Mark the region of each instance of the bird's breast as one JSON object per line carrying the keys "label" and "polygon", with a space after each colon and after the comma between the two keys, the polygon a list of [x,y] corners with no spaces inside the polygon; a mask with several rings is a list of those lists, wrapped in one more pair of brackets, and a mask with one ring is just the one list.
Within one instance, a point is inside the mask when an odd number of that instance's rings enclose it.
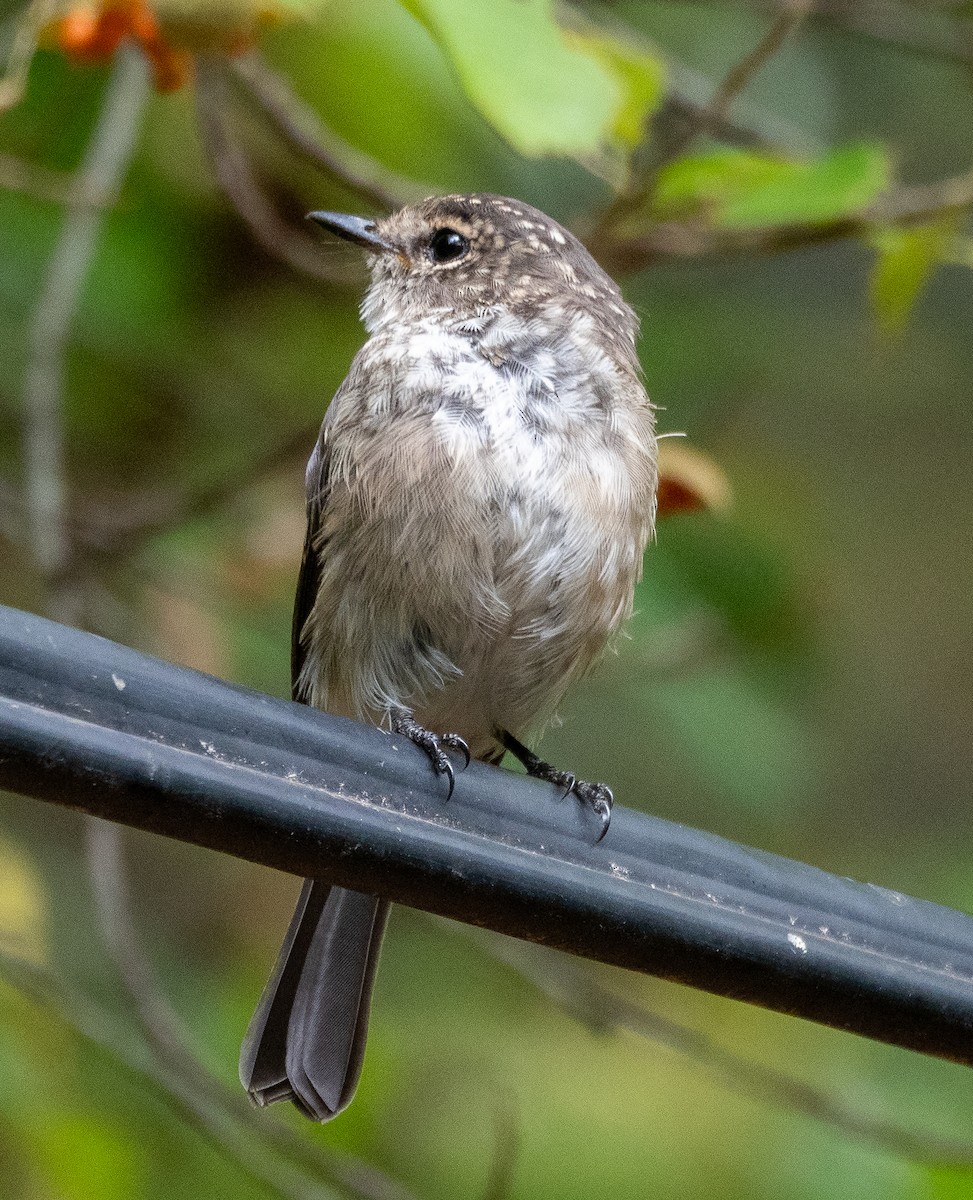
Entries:
{"label": "bird's breast", "polygon": [[333,465],[325,514],[319,611],[336,652],[333,667],[320,658],[323,676],[346,674],[353,692],[341,710],[380,712],[391,696],[440,720],[437,705],[461,705],[487,732],[497,720],[516,730],[552,709],[566,684],[594,660],[628,612],[651,522],[654,462],[651,411],[636,380],[632,398],[612,391],[625,385],[616,375],[597,378],[569,347],[560,355],[541,343],[533,354],[512,354],[502,345],[425,330],[382,348],[367,361],[367,379],[353,373],[329,416],[328,449]]}

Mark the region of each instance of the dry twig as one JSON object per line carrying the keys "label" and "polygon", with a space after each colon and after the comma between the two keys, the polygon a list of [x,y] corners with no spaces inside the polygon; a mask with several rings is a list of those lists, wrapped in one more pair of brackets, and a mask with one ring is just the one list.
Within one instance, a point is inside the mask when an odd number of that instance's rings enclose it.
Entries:
{"label": "dry twig", "polygon": [[289,146],[302,157],[348,187],[374,202],[379,207],[390,210],[429,194],[436,189],[391,171],[376,159],[346,142],[326,127],[313,109],[297,96],[283,77],[271,70],[263,58],[255,51],[234,61],[233,71],[245,94]]}
{"label": "dry twig", "polygon": [[915,1131],[884,1118],[871,1116],[833,1094],[720,1046],[700,1031],[682,1025],[627,998],[601,983],[589,966],[552,951],[493,936],[472,927],[449,924],[450,930],[462,932],[498,961],[511,968],[564,1011],[596,1032],[624,1031],[676,1051],[703,1067],[734,1092],[779,1109],[782,1104],[799,1114],[827,1125],[846,1137],[864,1141],[910,1161],[939,1166],[973,1167],[973,1143]]}
{"label": "dry twig", "polygon": [[[349,1191],[358,1200],[415,1200],[409,1193],[394,1180],[350,1156],[316,1147],[267,1115],[254,1113],[238,1092],[210,1073],[191,1044],[189,1033],[161,991],[135,925],[132,902],[124,860],[124,831],[121,826],[91,818],[86,825],[89,866],[102,939],[133,1006],[139,1029],[159,1069],[209,1129],[221,1129],[228,1123],[241,1125],[271,1152],[285,1157],[314,1180],[324,1179]],[[298,1196],[314,1194],[297,1189]]]}
{"label": "dry twig", "polygon": [[259,184],[244,150],[233,134],[226,116],[229,104],[226,74],[222,62],[209,56],[199,56],[196,61],[196,96],[198,120],[202,143],[218,185],[248,226],[259,244],[271,255],[304,275],[332,283],[343,281],[339,273],[333,270],[320,246],[307,234],[287,223],[279,214]]}
{"label": "dry twig", "polygon": [[74,318],[100,234],[104,211],[115,200],[131,158],[148,89],[148,74],[144,58],[132,49],[124,49],[117,57],[98,122],[78,173],[78,188],[70,204],[48,268],[29,332],[29,355],[23,388],[25,502],[31,550],[38,570],[48,586],[48,614],[64,622],[75,620],[76,600],[68,587],[71,554],[62,409],[66,376],[66,357]]}

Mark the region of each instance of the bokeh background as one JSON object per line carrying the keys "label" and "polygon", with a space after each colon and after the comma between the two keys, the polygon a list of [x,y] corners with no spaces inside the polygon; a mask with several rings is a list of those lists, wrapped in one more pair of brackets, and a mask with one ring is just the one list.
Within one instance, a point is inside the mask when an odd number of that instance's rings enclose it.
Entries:
{"label": "bokeh background", "polygon": [[[574,697],[543,743],[545,756],[612,783],[621,802],[841,873],[973,911],[970,465],[973,448],[973,278],[962,187],[973,156],[973,8],[963,3],[821,3],[802,20],[772,4],[595,2],[555,12],[543,1],[337,0],[299,12],[185,0],[160,6],[161,33],[142,36],[155,76],[137,49],[108,60],[111,38],[56,6],[8,7],[0,32],[15,78],[32,25],[44,29],[21,96],[8,91],[0,138],[0,601],[69,618],[123,642],[280,695],[288,694],[289,611],[303,531],[302,466],[325,408],[363,337],[356,313],[365,273],[349,247],[302,241],[300,213],[314,207],[375,211],[377,195],[484,189],[523,197],[589,237],[642,317],[641,361],[665,431],[680,432],[719,469],[733,505],[669,517],[649,552],[630,637]],[[361,1091],[349,1112],[322,1130],[287,1112],[249,1114],[233,1106],[238,1045],[288,919],[297,881],[151,836],[123,835],[130,904],[118,907],[114,944],[93,900],[85,823],[48,805],[0,796],[0,1195],[16,1200],[295,1196],[587,1198],[947,1198],[973,1196],[973,1170],[953,1163],[937,1139],[956,1138],[973,1166],[971,1072],[676,986],[593,967],[565,982],[557,958],[397,908],[386,943]],[[122,185],[105,197],[84,287],[64,322],[63,385],[51,427],[40,424],[31,373],[53,344],[40,319],[66,224],[86,210],[76,182],[100,129]],[[268,70],[315,113],[338,165],[330,173],[301,160],[226,68],[225,52],[256,40]],[[583,977],[644,1010],[642,1036],[613,1027],[611,1006],[586,1004]],[[38,510],[37,462],[54,464],[64,506]],[[71,556],[58,549],[43,521],[62,522]],[[114,125],[129,114],[131,151]]]}

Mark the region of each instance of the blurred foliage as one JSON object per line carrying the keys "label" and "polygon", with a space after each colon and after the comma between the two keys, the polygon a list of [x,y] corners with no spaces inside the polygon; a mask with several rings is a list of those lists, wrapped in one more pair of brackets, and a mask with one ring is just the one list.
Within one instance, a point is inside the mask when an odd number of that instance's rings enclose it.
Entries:
{"label": "blurred foliage", "polygon": [[888,229],[880,231],[875,238],[878,256],[872,279],[872,302],[881,325],[890,332],[896,332],[907,320],[919,294],[938,264],[945,259],[956,239],[956,218],[947,216],[928,223],[905,229]]}
{"label": "blurred foliage", "polygon": [[561,154],[589,161],[614,141],[630,148],[640,142],[645,121],[661,98],[662,68],[657,57],[633,52],[610,38],[590,39],[578,33],[569,35],[555,20],[551,0],[496,0],[492,4],[471,6],[460,0],[408,0],[406,7],[417,16],[447,54],[467,94],[476,107],[515,148],[528,155]]}
{"label": "blurred foliage", "polygon": [[715,151],[708,154],[683,157],[668,165],[661,173],[652,199],[656,217],[681,216],[709,209],[714,224],[729,228],[767,227],[788,222],[815,222],[833,219],[861,209],[877,198],[889,184],[885,151],[881,147],[861,143],[834,151],[813,162],[802,162],[742,151]]}
{"label": "blurred foliage", "polygon": [[[66,587],[80,623],[145,649],[283,695],[288,692],[289,607],[303,532],[302,459],[363,335],[354,312],[365,274],[347,247],[311,243],[299,221],[308,208],[374,209],[381,191],[489,190],[519,196],[577,227],[616,274],[643,319],[642,359],[664,432],[683,431],[719,465],[713,495],[735,494],[730,510],[670,517],[649,553],[630,633],[543,741],[546,756],[612,783],[622,801],[842,872],[973,910],[968,825],[973,661],[970,638],[971,244],[966,228],[973,141],[969,5],[826,5],[798,26],[798,6],[528,0],[330,0],[329,4],[202,0],[34,4],[0,9],[0,56],[9,61],[0,130],[0,600],[44,611]],[[234,861],[142,836],[129,838],[135,925],[202,1066],[188,1074],[155,1043],[100,935],[78,819],[10,796],[0,806],[0,1190],[12,1200],[283,1196],[550,1197],[960,1197],[973,1193],[970,1168],[812,1116],[785,1094],[773,1105],[731,1085],[704,1051],[626,1034],[546,998],[534,977],[447,926],[398,910],[386,947],[361,1093],[348,1113],[322,1131],[287,1113],[247,1114],[234,1091],[237,1045],[287,919],[295,884]],[[35,415],[24,399],[40,300],[65,219],[79,210],[78,167],[119,76],[114,44],[134,36],[167,94],[151,96],[118,202],[109,199],[63,355],[67,573],[39,571],[23,446]],[[651,980],[594,970],[596,979],[749,1062],[773,1066],[917,1137],[968,1138],[970,1072]],[[285,85],[283,121],[231,57],[259,40],[262,59]],[[296,151],[309,114],[320,122],[333,163]],[[214,182],[229,162],[245,185],[228,200]],[[201,141],[194,105],[218,136]]]}

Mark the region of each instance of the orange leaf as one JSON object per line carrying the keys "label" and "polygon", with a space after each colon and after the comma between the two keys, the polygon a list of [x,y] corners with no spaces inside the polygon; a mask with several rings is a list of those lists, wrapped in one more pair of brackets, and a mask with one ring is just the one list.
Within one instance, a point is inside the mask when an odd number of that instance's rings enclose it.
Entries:
{"label": "orange leaf", "polygon": [[154,12],[143,0],[117,0],[102,5],[100,11],[84,4],[72,9],[55,25],[56,42],[66,55],[80,63],[99,63],[110,58],[124,39],[129,36],[138,44],[152,66],[155,88],[161,92],[174,91],[184,85],[189,75],[191,59],[188,51],[170,44],[163,35]]}
{"label": "orange leaf", "polygon": [[730,485],[724,472],[709,456],[674,438],[660,440],[658,502],[657,517],[661,519],[681,512],[700,511],[726,511],[732,500]]}
{"label": "orange leaf", "polygon": [[115,10],[98,12],[85,5],[70,10],[56,25],[56,41],[64,53],[78,62],[91,63],[104,61],[114,53],[127,31],[127,24],[123,16]]}
{"label": "orange leaf", "polygon": [[171,46],[160,37],[155,43],[143,43],[143,50],[151,63],[155,89],[162,94],[177,91],[187,83],[191,72],[191,57],[188,51]]}

